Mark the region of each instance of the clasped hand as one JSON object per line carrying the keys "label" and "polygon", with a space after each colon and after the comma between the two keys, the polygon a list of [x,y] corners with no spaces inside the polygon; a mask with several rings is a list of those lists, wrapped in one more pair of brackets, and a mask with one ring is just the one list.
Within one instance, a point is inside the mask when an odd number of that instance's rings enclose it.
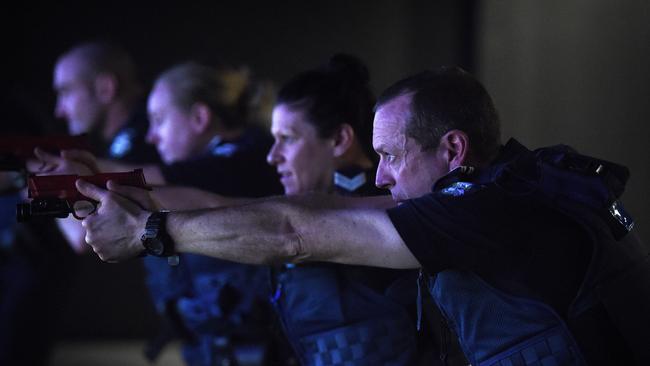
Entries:
{"label": "clasped hand", "polygon": [[109,181],[106,190],[79,179],[76,183],[77,190],[86,196],[100,203],[96,212],[83,219],[82,224],[86,231],[85,241],[90,245],[101,260],[108,262],[119,262],[139,255],[144,249],[140,239],[150,213],[160,208],[152,198],[149,191],[139,188],[124,186]]}
{"label": "clasped hand", "polygon": [[34,153],[37,159],[27,161],[27,170],[32,173],[39,175],[90,175],[98,173],[96,157],[89,152],[81,150],[62,150],[59,155],[52,154],[38,148],[35,148]]}

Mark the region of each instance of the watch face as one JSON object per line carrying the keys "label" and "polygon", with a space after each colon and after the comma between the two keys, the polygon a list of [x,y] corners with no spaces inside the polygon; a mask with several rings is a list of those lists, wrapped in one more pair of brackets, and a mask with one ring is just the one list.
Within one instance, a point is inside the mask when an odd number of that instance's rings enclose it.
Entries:
{"label": "watch face", "polygon": [[162,241],[157,238],[150,238],[145,241],[146,245],[147,251],[151,254],[155,256],[161,256],[164,251],[164,245]]}
{"label": "watch face", "polygon": [[173,243],[165,233],[165,222],[166,212],[155,212],[150,215],[147,221],[144,232],[141,238],[142,242],[147,254],[155,256],[169,256],[173,251]]}

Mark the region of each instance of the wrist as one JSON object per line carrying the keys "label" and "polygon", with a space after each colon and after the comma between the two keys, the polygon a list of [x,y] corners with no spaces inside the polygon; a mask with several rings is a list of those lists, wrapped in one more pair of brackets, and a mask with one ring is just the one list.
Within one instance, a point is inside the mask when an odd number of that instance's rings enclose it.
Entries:
{"label": "wrist", "polygon": [[165,210],[150,213],[145,211],[146,217],[144,227],[144,231],[140,239],[143,246],[145,254],[160,257],[168,257],[176,255],[173,241],[167,232],[167,215],[169,211],[163,211]]}

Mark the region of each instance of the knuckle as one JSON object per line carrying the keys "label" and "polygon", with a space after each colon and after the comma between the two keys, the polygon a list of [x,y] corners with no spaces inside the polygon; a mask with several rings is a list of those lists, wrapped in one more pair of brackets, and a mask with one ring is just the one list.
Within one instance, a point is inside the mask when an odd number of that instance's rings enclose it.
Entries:
{"label": "knuckle", "polygon": [[106,257],[105,253],[101,251],[97,248],[93,247],[93,250],[100,259],[101,260],[105,262],[106,262]]}

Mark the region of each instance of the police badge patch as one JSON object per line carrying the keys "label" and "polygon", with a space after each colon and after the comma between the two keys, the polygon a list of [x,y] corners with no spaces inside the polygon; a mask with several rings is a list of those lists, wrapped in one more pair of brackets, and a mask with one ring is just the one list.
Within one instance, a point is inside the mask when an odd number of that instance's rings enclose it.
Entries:
{"label": "police badge patch", "polygon": [[132,141],[135,135],[135,131],[132,129],[126,129],[118,134],[113,140],[110,146],[109,152],[112,158],[121,158],[125,156],[132,149],[133,145]]}
{"label": "police badge patch", "polygon": [[456,197],[465,195],[467,193],[474,190],[477,186],[473,184],[468,182],[455,182],[447,187],[440,190],[440,193],[447,195]]}

